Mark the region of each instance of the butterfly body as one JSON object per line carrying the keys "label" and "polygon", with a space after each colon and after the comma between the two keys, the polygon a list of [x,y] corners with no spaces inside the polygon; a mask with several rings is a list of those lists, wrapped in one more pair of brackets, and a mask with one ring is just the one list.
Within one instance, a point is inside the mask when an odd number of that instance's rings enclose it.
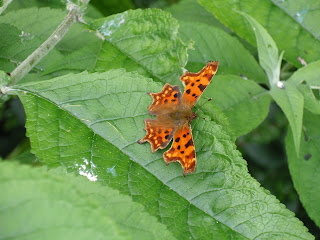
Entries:
{"label": "butterfly body", "polygon": [[194,114],[196,114],[190,111],[192,110],[187,109],[183,111],[180,110],[175,112],[169,113],[166,117],[172,121],[173,121],[178,124],[185,123],[186,121],[190,122],[191,120],[195,119]]}
{"label": "butterfly body", "polygon": [[194,144],[192,137],[190,122],[197,117],[196,113],[192,112],[192,108],[196,103],[216,72],[218,67],[218,61],[215,62],[208,62],[206,66],[198,73],[193,73],[187,72],[181,76],[181,80],[185,84],[185,89],[182,95],[179,86],[171,86],[167,82],[160,93],[148,93],[153,97],[153,102],[148,109],[150,115],[156,115],[156,119],[145,119],[145,129],[147,132],[145,137],[137,142],[141,144],[147,141],[151,144],[151,149],[153,153],[157,150],[165,148],[173,138],[173,143],[170,149],[164,153],[163,157],[166,163],[179,161],[183,168],[183,175],[185,176],[195,170],[196,164],[196,156]]}

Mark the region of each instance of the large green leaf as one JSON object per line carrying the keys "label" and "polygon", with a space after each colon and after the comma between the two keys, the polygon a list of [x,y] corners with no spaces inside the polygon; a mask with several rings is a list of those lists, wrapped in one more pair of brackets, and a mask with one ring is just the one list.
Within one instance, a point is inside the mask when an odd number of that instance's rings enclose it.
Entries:
{"label": "large green leaf", "polygon": [[320,39],[320,25],[318,24],[317,23],[316,19],[320,19],[320,2],[315,0],[307,2],[303,0],[285,1],[271,0],[271,1],[289,15],[297,22],[307,31],[313,35],[315,39]]}
{"label": "large green leaf", "polygon": [[15,86],[26,109],[28,134],[32,142],[33,151],[41,161],[46,162],[53,166],[63,164],[71,171],[76,171],[90,179],[96,179],[131,196],[136,201],[141,202],[152,215],[156,216],[179,239],[196,238],[205,239],[217,237],[221,239],[253,239],[257,238],[278,239],[313,239],[301,222],[273,196],[261,187],[247,172],[246,163],[241,157],[235,146],[223,129],[212,120],[199,118],[192,122],[194,140],[196,148],[198,163],[195,173],[183,178],[181,167],[177,163],[166,166],[162,158],[163,150],[152,155],[148,144],[140,145],[135,142],[145,135],[143,120],[148,117],[147,106],[152,102],[146,92],[156,92],[163,88],[161,84],[155,83],[138,74],[128,73],[122,70],[113,70],[103,73],[68,75],[47,81]]}
{"label": "large green leaf", "polygon": [[240,136],[249,132],[258,126],[266,117],[269,111],[270,97],[267,91],[254,82],[249,80],[245,80],[240,77],[231,75],[221,76],[213,77],[212,84],[204,93],[205,96],[212,97],[213,101],[217,104],[226,115],[236,136]]}
{"label": "large green leaf", "polygon": [[[295,1],[257,0],[199,0],[200,3],[217,18],[240,36],[255,45],[254,35],[250,25],[243,21],[241,15],[233,11],[235,10],[247,13],[254,18],[265,28],[275,41],[279,49],[285,51],[284,58],[298,67],[302,66],[300,62],[296,59],[299,57],[303,58],[308,63],[319,59],[320,53],[320,39],[316,37],[315,32],[319,30],[316,23],[320,21],[319,14],[313,14],[313,19],[307,21],[310,27],[306,28],[304,24],[298,20],[298,14],[306,15],[314,11],[317,12],[315,6],[319,4],[317,0],[308,1],[308,4],[304,4],[305,1],[300,1],[297,6],[302,6],[301,3],[303,2],[303,12],[297,9],[295,18],[292,17],[293,12],[291,7],[296,5]],[[317,32],[317,36],[319,36],[319,32]]]}
{"label": "large green leaf", "polygon": [[236,38],[231,36],[220,29],[200,23],[185,21],[180,21],[180,30],[179,30],[182,40],[186,42],[192,40],[195,42],[195,51],[189,51],[188,63],[187,67],[189,71],[198,71],[203,67],[205,63],[211,60],[219,60],[219,67],[218,74],[226,74],[243,75],[258,82],[264,83],[268,82],[266,76],[262,69],[251,54],[248,52]]}
{"label": "large green leaf", "polygon": [[275,87],[270,90],[271,95],[275,101],[280,107],[286,116],[289,122],[293,135],[293,137],[297,154],[299,154],[300,140],[302,128],[303,110],[304,103],[304,99],[301,93],[299,92],[294,84],[290,82],[285,82],[283,88]]}
{"label": "large green leaf", "polygon": [[91,23],[91,27],[98,30],[106,39],[101,49],[96,65],[96,70],[101,71],[117,68],[124,68],[128,71],[137,71],[141,74],[166,82],[173,83],[178,80],[187,61],[187,51],[190,46],[183,43],[178,37],[178,23],[170,14],[159,9],[149,9],[143,10],[140,9],[136,10],[131,10],[102,19],[97,20]]}
{"label": "large green leaf", "polygon": [[288,81],[293,83],[303,95],[305,103],[304,106],[307,110],[315,114],[320,114],[320,102],[315,96],[312,90],[313,89],[320,89],[320,61],[316,61],[300,69],[293,74],[288,80]]}
{"label": "large green leaf", "polygon": [[48,172],[46,168],[33,168],[11,163],[0,163],[0,188],[2,193],[0,196],[0,203],[1,207],[0,214],[0,239],[101,239],[105,238],[112,239],[174,239],[171,233],[153,217],[146,213],[141,205],[137,203],[133,203],[131,199],[127,196],[122,195],[117,191],[109,187],[102,187],[99,183],[94,184],[81,177],[69,176],[65,174],[65,169],[52,170]]}
{"label": "large green leaf", "polygon": [[217,27],[229,32],[231,32],[230,31],[210,13],[204,9],[204,7],[200,5],[197,1],[198,0],[182,0],[175,4],[174,4],[169,7],[165,8],[165,12],[166,11],[170,12],[173,16],[175,18],[179,20],[180,21],[188,21],[196,23],[204,23],[208,25]]}
{"label": "large green leaf", "polygon": [[303,123],[305,134],[301,139],[301,148],[299,156],[296,155],[291,131],[289,132],[286,138],[286,147],[288,158],[289,168],[295,188],[299,195],[301,201],[308,214],[320,228],[320,190],[319,186],[320,178],[320,150],[319,146],[320,134],[319,124],[320,120],[320,115],[315,115],[305,110]]}

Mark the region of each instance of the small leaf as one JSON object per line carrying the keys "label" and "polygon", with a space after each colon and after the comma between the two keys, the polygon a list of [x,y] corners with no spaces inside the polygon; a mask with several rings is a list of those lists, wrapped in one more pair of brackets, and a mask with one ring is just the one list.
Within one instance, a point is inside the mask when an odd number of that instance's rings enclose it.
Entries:
{"label": "small leaf", "polygon": [[279,58],[278,49],[275,42],[265,29],[253,18],[247,14],[240,12],[241,16],[242,15],[248,20],[252,27],[255,34],[258,48],[258,52],[259,60],[260,64],[267,74],[269,81],[270,86],[273,87],[276,85],[279,80],[280,73],[280,69],[282,58],[283,52]]}
{"label": "small leaf", "polygon": [[174,239],[171,233],[153,217],[144,212],[143,208],[140,204],[132,202],[130,198],[120,194],[116,190],[86,181],[84,178],[65,174],[65,169],[61,168],[54,170],[48,171],[44,168],[32,168],[21,165],[10,163],[0,163],[0,188],[4,194],[0,195],[1,210],[0,215],[1,226],[0,227],[0,236],[2,239],[13,238],[21,238],[21,237],[33,239],[101,239],[107,237],[111,239]]}
{"label": "small leaf", "polygon": [[93,21],[91,25],[92,28],[99,31],[105,38],[105,42],[103,45],[96,64],[96,70],[101,71],[112,69],[124,68],[128,71],[137,71],[141,74],[163,82],[176,83],[182,73],[182,69],[185,65],[187,61],[187,50],[191,47],[183,42],[178,37],[178,22],[170,14],[159,9],[148,9],[144,10],[138,9],[136,10],[131,10],[105,18]]}
{"label": "small leaf", "polygon": [[266,117],[269,111],[269,107],[271,98],[264,89],[254,82],[249,80],[245,80],[239,76],[227,75],[223,76],[219,75],[213,78],[212,83],[204,93],[205,96],[212,97],[213,100],[227,116],[232,128],[235,132],[236,136],[240,136],[249,132],[258,126]]}
{"label": "small leaf", "polygon": [[235,145],[223,128],[214,121],[198,118],[192,122],[194,140],[198,161],[195,173],[184,178],[179,164],[165,165],[162,156],[163,150],[151,155],[150,146],[137,144],[137,140],[145,135],[143,119],[149,117],[146,110],[152,99],[145,92],[158,92],[163,86],[135,73],[129,73],[122,70],[113,70],[102,73],[92,73],[72,74],[46,81],[15,86],[26,109],[28,134],[31,140],[33,151],[41,161],[48,163],[52,166],[63,165],[70,171],[74,171],[91,179],[96,179],[128,195],[145,206],[147,211],[161,220],[176,237],[181,239],[194,238],[212,238],[217,235],[222,239],[252,239],[263,236],[281,239],[313,239],[300,221],[266,190],[260,187],[259,183],[249,175],[246,165]]}
{"label": "small leaf", "polygon": [[260,66],[252,55],[243,46],[237,39],[231,36],[220,29],[210,26],[206,24],[186,21],[180,21],[180,35],[183,41],[187,42],[193,39],[195,50],[193,51],[189,51],[189,58],[187,67],[189,71],[197,71],[202,68],[205,63],[211,60],[219,60],[219,67],[218,74],[226,74],[243,75],[260,83],[267,83],[267,79],[265,74]]}
{"label": "small leaf", "polygon": [[290,82],[294,84],[298,89],[304,97],[305,102],[304,107],[309,111],[315,114],[320,114],[320,103],[319,99],[317,99],[312,91],[312,89],[320,89],[320,61],[316,61],[316,62],[311,63],[304,67],[296,71],[288,80],[288,82]]}
{"label": "small leaf", "polygon": [[294,83],[296,86],[304,81],[307,82],[310,86],[312,88],[320,88],[320,77],[319,79],[320,73],[320,59],[319,61],[313,62],[304,67],[303,67],[295,72],[293,74],[288,80],[288,81]]}
{"label": "small leaf", "polygon": [[311,219],[315,222],[318,227],[320,227],[320,190],[319,186],[320,178],[320,150],[319,146],[320,132],[319,124],[320,120],[320,115],[315,115],[305,110],[303,123],[304,129],[304,136],[301,137],[301,148],[299,156],[296,155],[295,150],[292,133],[290,131],[286,138],[286,148],[290,173],[296,190],[303,205]]}
{"label": "small leaf", "polygon": [[284,88],[273,87],[270,91],[271,95],[275,101],[280,107],[286,116],[289,122],[293,135],[294,142],[297,155],[299,153],[300,139],[301,135],[302,127],[303,112],[304,100],[302,95],[296,88],[293,84],[289,82],[284,82]]}
{"label": "small leaf", "polygon": [[[296,21],[298,20],[297,16],[303,15],[302,20],[307,15],[313,17],[312,20],[308,20],[308,23],[312,23],[313,26],[316,26],[319,21],[319,15],[317,10],[316,12],[318,1],[316,0],[310,0],[306,5],[304,0],[297,3],[294,1],[278,1],[274,0],[270,1],[262,1],[258,0],[246,1],[222,0],[199,0],[200,3],[219,20],[241,37],[245,39],[252,44],[255,45],[255,41],[251,27],[247,23],[243,21],[240,15],[232,13],[232,11],[241,11],[251,16],[259,22],[267,31],[272,37],[280,50],[285,52],[284,57],[285,59],[297,67],[302,67],[301,63],[297,59],[299,57],[303,59],[308,63],[318,60],[320,55],[320,41],[318,32],[314,35],[314,30],[318,31],[319,27],[310,27],[306,28],[301,21]],[[297,8],[295,13],[292,12],[292,6],[296,7],[297,4]],[[290,11],[285,7],[286,4],[290,5]],[[295,16],[291,14],[299,14]]]}
{"label": "small leaf", "polygon": [[10,79],[9,75],[5,72],[0,70],[0,90],[1,88],[2,87],[8,85],[10,81]]}

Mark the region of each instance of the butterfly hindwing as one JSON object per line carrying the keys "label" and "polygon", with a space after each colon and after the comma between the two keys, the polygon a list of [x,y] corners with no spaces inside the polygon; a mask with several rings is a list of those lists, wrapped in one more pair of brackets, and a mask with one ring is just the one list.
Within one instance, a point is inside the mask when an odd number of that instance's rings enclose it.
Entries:
{"label": "butterfly hindwing", "polygon": [[157,119],[145,119],[145,129],[147,132],[144,138],[137,142],[141,144],[147,141],[151,144],[151,149],[153,153],[160,148],[161,149],[165,148],[169,143],[173,137],[174,130],[173,126],[165,126]]}
{"label": "butterfly hindwing", "polygon": [[185,176],[189,173],[190,173],[194,172],[196,165],[196,157],[194,143],[192,138],[192,134],[191,127],[189,123],[187,123],[183,126],[178,128],[174,134],[173,141],[171,148],[167,151],[165,152],[163,156],[166,163],[167,164],[171,163],[169,162],[174,162],[179,161],[183,169],[183,175]]}
{"label": "butterfly hindwing", "polygon": [[197,73],[193,73],[187,72],[182,75],[180,79],[184,82],[185,88],[183,95],[183,102],[188,105],[194,106],[202,94],[205,89],[211,81],[217,70],[218,66],[218,62],[216,61],[211,61],[207,63],[207,64],[201,71]]}

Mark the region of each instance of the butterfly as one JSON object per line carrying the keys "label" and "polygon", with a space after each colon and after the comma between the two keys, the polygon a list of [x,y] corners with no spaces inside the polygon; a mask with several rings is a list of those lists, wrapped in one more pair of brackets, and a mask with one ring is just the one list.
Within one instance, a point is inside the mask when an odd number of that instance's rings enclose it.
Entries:
{"label": "butterfly", "polygon": [[148,93],[153,98],[153,102],[148,108],[149,115],[156,115],[156,119],[144,119],[146,133],[145,137],[138,141],[139,145],[147,141],[151,144],[151,151],[153,153],[159,149],[164,149],[170,142],[173,138],[173,142],[171,148],[163,154],[163,159],[167,165],[171,162],[179,161],[183,169],[183,175],[185,176],[190,173],[193,173],[196,167],[196,155],[195,148],[192,136],[192,132],[190,122],[196,118],[197,118],[197,114],[191,111],[210,82],[217,71],[218,67],[218,61],[211,61],[198,73],[185,72],[180,78],[185,87],[183,95],[178,85],[173,86],[167,83],[159,93]]}

